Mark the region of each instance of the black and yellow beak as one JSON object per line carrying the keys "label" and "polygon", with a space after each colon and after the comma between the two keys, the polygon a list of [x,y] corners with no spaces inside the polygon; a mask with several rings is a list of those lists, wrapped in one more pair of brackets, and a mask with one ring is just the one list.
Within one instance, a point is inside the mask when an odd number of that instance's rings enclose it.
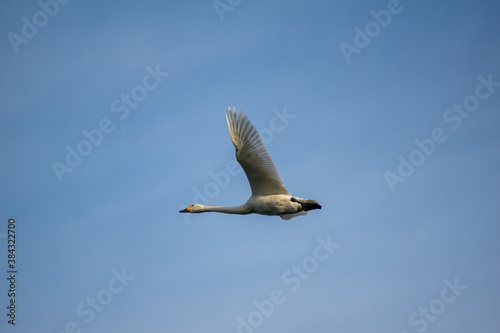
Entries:
{"label": "black and yellow beak", "polygon": [[190,205],[190,206],[183,210],[178,211],[181,213],[189,213],[191,208],[194,206],[192,205]]}

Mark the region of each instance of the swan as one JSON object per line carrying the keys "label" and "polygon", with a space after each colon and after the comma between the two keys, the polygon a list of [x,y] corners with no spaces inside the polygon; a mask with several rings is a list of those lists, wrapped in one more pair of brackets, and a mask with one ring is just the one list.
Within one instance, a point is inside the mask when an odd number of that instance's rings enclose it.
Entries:
{"label": "swan", "polygon": [[321,209],[321,205],[314,200],[303,199],[291,195],[280,176],[277,169],[263,143],[258,131],[242,112],[237,113],[233,106],[233,111],[229,108],[225,111],[230,137],[236,151],[236,158],[246,174],[252,193],[249,199],[243,205],[230,207],[216,206],[206,206],[199,204],[194,204],[178,212],[183,213],[192,213],[215,212],[230,214],[240,214],[244,215],[252,213],[273,216],[279,216],[286,221],[297,216],[306,215],[309,210]]}

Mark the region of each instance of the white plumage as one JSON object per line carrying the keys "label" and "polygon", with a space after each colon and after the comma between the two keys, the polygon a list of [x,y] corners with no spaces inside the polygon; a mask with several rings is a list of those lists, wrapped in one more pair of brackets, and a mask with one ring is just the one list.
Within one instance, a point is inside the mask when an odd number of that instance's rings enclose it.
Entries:
{"label": "white plumage", "polygon": [[298,216],[307,214],[307,211],[322,208],[316,201],[291,196],[284,184],[258,132],[241,110],[237,113],[235,108],[226,110],[226,116],[231,140],[235,147],[237,160],[244,170],[252,190],[252,194],[245,204],[233,207],[207,206],[195,204],[179,212],[187,213],[218,212],[232,214],[248,214],[253,213],[265,215],[277,215],[286,220]]}

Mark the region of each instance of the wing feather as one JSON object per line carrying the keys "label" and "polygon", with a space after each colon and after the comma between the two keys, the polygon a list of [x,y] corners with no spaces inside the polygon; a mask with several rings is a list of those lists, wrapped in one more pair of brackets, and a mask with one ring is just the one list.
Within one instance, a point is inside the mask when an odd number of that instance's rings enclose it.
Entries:
{"label": "wing feather", "polygon": [[258,132],[252,124],[242,112],[241,109],[238,114],[235,108],[226,110],[226,116],[231,140],[236,150],[236,158],[244,170],[254,195],[290,194],[286,188],[279,174],[277,169],[264,145]]}

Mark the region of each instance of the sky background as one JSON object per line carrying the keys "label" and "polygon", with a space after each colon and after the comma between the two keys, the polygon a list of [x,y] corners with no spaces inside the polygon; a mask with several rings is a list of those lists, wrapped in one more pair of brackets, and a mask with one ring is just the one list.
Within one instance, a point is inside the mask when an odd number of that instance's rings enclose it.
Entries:
{"label": "sky background", "polygon": [[[3,1],[0,7],[1,212],[0,231],[1,276],[7,277],[7,219],[15,216],[17,239],[17,314],[15,327],[7,323],[8,280],[0,279],[1,332],[312,332],[498,332],[500,300],[500,224],[500,87],[477,88],[489,94],[455,130],[443,117],[453,105],[472,101],[481,76],[500,83],[499,1],[402,1],[386,26],[371,32],[370,42],[347,59],[339,45],[354,44],[355,28],[375,27],[371,11],[387,10],[388,1],[238,1],[220,16],[211,1],[69,1],[45,17],[38,2]],[[235,159],[223,109],[233,106],[242,110],[259,130],[267,133],[266,145],[288,189],[296,196],[317,200],[324,207],[287,222],[279,218],[256,215],[239,216],[211,213],[196,215],[178,214],[178,210],[192,204],[198,190],[212,205],[239,205],[248,199],[251,190],[243,173],[223,177]],[[66,165],[67,149],[87,148],[83,132],[98,129],[103,120],[112,128],[80,163],[59,180],[52,166],[54,162]],[[411,156],[419,162],[414,171],[391,188],[383,174],[397,172],[402,159]],[[435,128],[447,137],[428,156],[418,152],[414,140],[430,139]],[[268,317],[258,313],[254,301],[266,303],[274,289],[282,292],[281,301]],[[340,244],[323,262],[313,258],[319,238]],[[8,36],[22,37],[34,15],[40,27],[23,43],[13,46]],[[133,93],[142,100],[124,118],[122,95]],[[148,69],[166,73],[152,90],[141,89],[144,79],[151,86]],[[310,272],[305,279],[290,271],[304,264]],[[101,303],[91,319],[91,298]],[[128,279],[121,285],[114,275],[125,272]],[[453,294],[445,281],[461,286]],[[427,318],[418,311],[431,307]],[[287,112],[284,123],[275,118]],[[245,328],[240,320],[256,324]],[[219,186],[212,178],[220,174]]]}

